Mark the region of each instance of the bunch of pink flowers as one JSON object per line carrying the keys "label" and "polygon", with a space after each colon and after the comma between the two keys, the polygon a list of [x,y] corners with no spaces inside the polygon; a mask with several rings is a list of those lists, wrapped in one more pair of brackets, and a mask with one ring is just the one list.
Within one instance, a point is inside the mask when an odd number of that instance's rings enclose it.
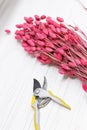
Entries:
{"label": "bunch of pink flowers", "polygon": [[25,22],[21,24],[17,24],[16,27],[18,28],[15,33],[15,38],[18,40],[20,40],[20,42],[26,51],[30,54],[36,57],[41,63],[46,64],[50,64],[56,66],[61,74],[67,75],[70,77],[75,77],[79,78],[82,82],[82,85],[85,91],[87,91],[87,84],[86,86],[87,78],[87,37],[78,27],[74,27],[70,25],[65,24],[63,18],[57,17],[56,20],[52,19],[51,17],[47,17],[44,15],[41,16],[35,15],[33,19],[33,17],[24,17]]}

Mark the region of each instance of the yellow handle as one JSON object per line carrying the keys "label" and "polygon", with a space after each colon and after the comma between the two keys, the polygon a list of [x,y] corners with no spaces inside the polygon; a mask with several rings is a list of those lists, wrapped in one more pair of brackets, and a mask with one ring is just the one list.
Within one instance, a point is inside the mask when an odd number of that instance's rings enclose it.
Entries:
{"label": "yellow handle", "polygon": [[36,120],[36,109],[33,105],[32,107],[34,110],[34,122],[35,130],[39,130],[39,127]]}
{"label": "yellow handle", "polygon": [[39,126],[37,122],[37,118],[38,114],[37,116],[37,110],[35,106],[34,106],[36,101],[36,97],[34,96],[32,96],[32,102],[31,100],[32,107],[34,111],[34,122],[35,130],[39,130]]}
{"label": "yellow handle", "polygon": [[62,105],[68,109],[71,110],[71,107],[66,103],[64,103],[66,102],[62,100],[62,99],[55,95],[49,90],[48,93],[53,97],[62,103],[60,104]]}

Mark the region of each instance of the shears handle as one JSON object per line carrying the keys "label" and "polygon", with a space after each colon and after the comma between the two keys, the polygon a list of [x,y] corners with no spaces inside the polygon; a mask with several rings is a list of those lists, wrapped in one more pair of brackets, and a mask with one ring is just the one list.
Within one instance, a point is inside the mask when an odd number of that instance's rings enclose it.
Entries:
{"label": "shears handle", "polygon": [[35,130],[40,130],[39,127],[39,110],[37,105],[37,101],[35,97],[36,96],[32,96],[32,100],[31,104],[34,111],[34,122]]}
{"label": "shears handle", "polygon": [[53,94],[54,93],[49,90],[48,92],[51,99],[55,102],[61,105],[70,110],[71,110],[71,108],[67,103],[57,96]]}

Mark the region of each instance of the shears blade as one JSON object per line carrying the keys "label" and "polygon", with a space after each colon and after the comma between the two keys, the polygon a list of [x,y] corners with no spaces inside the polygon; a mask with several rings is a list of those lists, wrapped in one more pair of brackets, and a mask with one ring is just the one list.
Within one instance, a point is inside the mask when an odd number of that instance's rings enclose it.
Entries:
{"label": "shears blade", "polygon": [[45,76],[44,75],[44,80],[42,88],[45,90],[47,89],[47,80]]}
{"label": "shears blade", "polygon": [[34,92],[37,88],[41,88],[41,86],[38,80],[34,79],[32,80],[34,80],[33,91]]}

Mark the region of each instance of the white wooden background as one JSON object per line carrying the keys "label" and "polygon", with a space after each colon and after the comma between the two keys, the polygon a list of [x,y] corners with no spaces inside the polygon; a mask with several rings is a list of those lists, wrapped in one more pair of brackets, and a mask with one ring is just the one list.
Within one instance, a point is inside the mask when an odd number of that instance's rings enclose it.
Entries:
{"label": "white wooden background", "polygon": [[[41,130],[86,130],[87,128],[87,94],[82,90],[80,81],[76,79],[65,78],[61,75],[59,74],[57,69],[53,67],[50,67],[46,65],[43,65],[40,63],[34,58],[30,56],[25,52],[21,46],[14,38],[15,24],[23,22],[23,17],[26,16],[32,16],[35,14],[44,14],[52,16],[54,19],[56,16],[60,16],[64,18],[67,23],[79,25],[87,34],[87,12],[78,4],[77,0],[1,0],[0,5],[0,130],[34,130],[33,117],[33,111],[31,107],[31,100],[33,84],[33,78],[36,78],[41,81],[42,85],[44,74],[47,78],[48,82],[48,89],[52,90],[53,92],[63,98],[67,103],[71,105],[72,109],[71,111],[68,110],[52,102],[46,107],[42,109],[41,110],[41,116],[40,120]],[[5,34],[4,29],[8,29],[6,28],[11,29],[12,33],[13,34],[9,35]],[[83,0],[83,2],[87,7],[87,0]]]}

